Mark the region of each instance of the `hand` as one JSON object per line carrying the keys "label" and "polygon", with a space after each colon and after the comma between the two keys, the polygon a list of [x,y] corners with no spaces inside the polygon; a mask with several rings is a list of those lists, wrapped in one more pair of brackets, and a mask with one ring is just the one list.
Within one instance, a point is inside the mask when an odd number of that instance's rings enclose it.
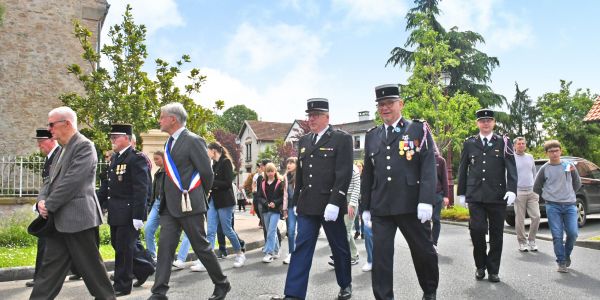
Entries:
{"label": "hand", "polygon": [[275,206],[274,202],[269,202],[268,205],[269,208],[274,208]]}
{"label": "hand", "polygon": [[371,218],[371,216],[370,211],[363,211],[362,217],[363,223],[366,226],[370,228],[372,227]]}
{"label": "hand", "polygon": [[466,207],[466,197],[464,195],[460,195],[458,196],[459,198],[459,202],[461,206]]}
{"label": "hand", "polygon": [[348,216],[350,219],[354,219],[354,218],[356,214],[355,207],[351,205],[349,205],[348,208]]}
{"label": "hand", "polygon": [[47,218],[48,214],[48,212],[45,205],[45,200],[40,200],[37,204],[37,209],[40,215],[45,219]]}
{"label": "hand", "polygon": [[297,213],[297,207],[295,206],[294,205],[293,212],[295,216],[299,215]]}
{"label": "hand", "polygon": [[417,216],[421,221],[421,223],[425,223],[427,221],[431,220],[433,209],[433,205],[424,203],[419,203],[417,209]]}
{"label": "hand", "polygon": [[288,218],[288,210],[284,210],[282,211],[283,215],[283,218],[286,219]]}
{"label": "hand", "polygon": [[447,197],[443,197],[443,206],[446,207],[449,205],[449,198]]}
{"label": "hand", "polygon": [[339,207],[335,205],[331,204],[328,204],[325,209],[324,214],[324,220],[327,221],[336,221],[339,213]]}
{"label": "hand", "polygon": [[508,193],[507,191],[503,199],[507,201],[507,205],[510,206],[514,204],[516,197],[515,193],[509,191]]}
{"label": "hand", "polygon": [[142,225],[144,225],[142,220],[137,219],[133,219],[133,227],[137,230],[138,230],[144,226]]}

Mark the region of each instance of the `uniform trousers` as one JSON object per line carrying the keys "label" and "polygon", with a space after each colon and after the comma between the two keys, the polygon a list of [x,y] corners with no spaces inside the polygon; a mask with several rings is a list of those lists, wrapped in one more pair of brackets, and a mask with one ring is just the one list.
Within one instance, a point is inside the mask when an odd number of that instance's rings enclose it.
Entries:
{"label": "uniform trousers", "polygon": [[110,226],[111,232],[111,244],[115,251],[114,287],[115,291],[130,292],[132,288],[133,272],[133,266],[134,254],[136,250],[136,243],[140,232],[135,229],[132,224],[128,225],[116,226]]}
{"label": "uniform trousers", "polygon": [[324,230],[332,252],[335,266],[335,272],[338,285],[342,288],[348,287],[351,283],[351,275],[350,254],[344,218],[339,217],[334,221],[325,221],[323,216],[311,216],[302,214],[298,214],[297,219],[297,230],[295,250],[294,250],[287,273],[284,294],[289,297],[294,297],[302,299],[306,297],[309,275],[313,257],[319,233],[320,227],[323,226]]}
{"label": "uniform trousers", "polygon": [[415,213],[388,216],[372,216],[373,259],[372,280],[373,293],[376,299],[394,299],[393,288],[393,262],[395,238],[398,227],[408,243],[420,286],[424,292],[428,294],[436,292],[439,279],[438,258],[433,246],[431,239],[431,232],[429,224],[423,225],[417,217]]}
{"label": "uniform trousers", "polygon": [[[487,269],[488,274],[498,274],[501,260],[503,241],[503,236],[504,222],[506,214],[506,204],[499,203],[495,204],[474,202],[470,202],[468,205],[470,216],[469,224],[471,239],[474,247],[473,252],[476,267],[479,269]],[[485,236],[488,231],[489,228],[489,253],[487,250],[487,245]]]}

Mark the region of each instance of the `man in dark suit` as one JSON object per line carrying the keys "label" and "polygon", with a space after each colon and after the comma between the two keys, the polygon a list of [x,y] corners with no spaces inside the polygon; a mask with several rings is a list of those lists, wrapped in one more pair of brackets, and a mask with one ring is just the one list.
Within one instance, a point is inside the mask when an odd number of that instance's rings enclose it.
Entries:
{"label": "man in dark suit", "polygon": [[[143,222],[146,218],[146,205],[148,187],[150,183],[148,179],[148,165],[145,158],[131,146],[132,126],[128,124],[113,124],[110,134],[110,138],[114,154],[108,169],[107,188],[101,188],[98,196],[101,204],[108,209],[108,223],[111,227],[111,243],[115,251],[114,288],[117,296],[127,295],[131,293],[132,285],[132,279],[134,275],[134,257],[137,248],[136,243],[139,236],[139,229],[143,226]],[[154,271],[154,267],[149,261],[144,264],[135,264],[138,281],[144,282]]]}
{"label": "man in dark suit", "polygon": [[169,288],[168,284],[171,272],[171,266],[182,229],[186,234],[194,251],[206,269],[215,287],[209,300],[224,299],[231,288],[229,281],[223,272],[215,254],[207,239],[204,224],[205,215],[207,211],[207,194],[211,188],[214,178],[204,139],[186,129],[187,113],[181,103],[171,103],[162,107],[159,121],[161,130],[171,135],[165,147],[165,169],[166,173],[159,211],[161,231],[159,240],[157,269],[151,299],[167,299],[166,294]]}
{"label": "man in dark suit", "polygon": [[[470,215],[469,227],[472,242],[474,247],[473,254],[477,270],[475,276],[477,280],[482,280],[485,276],[485,270],[487,269],[489,282],[500,282],[499,276],[498,276],[502,251],[504,222],[507,204],[512,205],[516,197],[517,179],[517,173],[512,144],[508,137],[494,134],[493,130],[495,125],[494,112],[489,109],[481,109],[476,112],[479,134],[468,138],[464,141],[459,169],[457,194],[461,205],[468,203]],[[485,236],[488,231],[490,248],[488,253]]]}
{"label": "man in dark suit", "polygon": [[102,222],[101,216],[102,212],[95,193],[95,186],[97,159],[96,153],[93,143],[77,131],[77,118],[75,112],[67,107],[59,107],[49,112],[48,119],[48,128],[52,135],[63,148],[54,161],[47,186],[40,192],[37,209],[41,216],[45,218],[52,217],[57,232],[46,238],[46,250],[41,268],[36,279],[30,299],[52,299],[56,297],[61,288],[70,265],[73,264],[81,275],[91,295],[97,299],[115,299],[114,291],[107,274],[105,266],[98,249],[99,235],[98,227]]}
{"label": "man in dark suit", "polygon": [[434,154],[435,145],[426,123],[418,120],[410,121],[402,117],[404,101],[400,98],[398,84],[390,84],[375,87],[377,108],[385,124],[368,131],[365,141],[365,154],[361,185],[362,199],[364,207],[363,220],[366,226],[372,226],[373,248],[372,288],[376,299],[393,299],[393,268],[394,240],[398,227],[407,241],[420,285],[424,293],[423,299],[435,299],[439,280],[438,259],[432,243],[430,226],[422,226],[431,219],[436,186],[436,166]]}
{"label": "man in dark suit", "polygon": [[311,264],[320,228],[323,227],[332,251],[337,282],[340,287],[337,299],[350,299],[352,295],[350,253],[344,220],[344,216],[347,212],[346,194],[348,190],[352,174],[353,163],[352,140],[350,135],[340,130],[333,129],[329,124],[329,107],[328,100],[323,98],[308,99],[308,123],[311,133],[301,137],[298,143],[299,151],[294,198],[296,204],[297,226],[296,247],[291,258],[285,285],[285,299],[305,299]]}

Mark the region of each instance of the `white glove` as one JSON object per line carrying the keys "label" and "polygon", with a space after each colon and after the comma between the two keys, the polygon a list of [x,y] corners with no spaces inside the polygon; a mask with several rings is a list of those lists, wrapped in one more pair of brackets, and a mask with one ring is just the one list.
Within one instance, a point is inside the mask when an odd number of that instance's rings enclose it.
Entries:
{"label": "white glove", "polygon": [[464,195],[460,195],[458,196],[459,198],[459,202],[461,206],[465,207],[466,205],[466,197]]}
{"label": "white glove", "polygon": [[370,211],[363,211],[362,217],[363,223],[366,226],[370,228],[372,227],[371,218],[371,216]]}
{"label": "white glove", "polygon": [[510,206],[514,204],[516,197],[515,193],[509,191],[508,193],[507,191],[503,199],[507,201],[507,205]]}
{"label": "white glove", "polygon": [[336,221],[339,213],[339,207],[335,205],[331,204],[328,204],[325,209],[324,216],[324,220],[327,221]]}
{"label": "white glove", "polygon": [[133,219],[133,227],[137,230],[138,230],[144,226],[142,225],[144,225],[142,220],[137,219]]}
{"label": "white glove", "polygon": [[433,206],[430,204],[423,203],[419,203],[417,209],[417,216],[421,221],[421,223],[425,223],[427,221],[431,220],[433,210]]}
{"label": "white glove", "polygon": [[298,215],[297,212],[297,206],[294,206],[293,211],[294,215],[297,216]]}

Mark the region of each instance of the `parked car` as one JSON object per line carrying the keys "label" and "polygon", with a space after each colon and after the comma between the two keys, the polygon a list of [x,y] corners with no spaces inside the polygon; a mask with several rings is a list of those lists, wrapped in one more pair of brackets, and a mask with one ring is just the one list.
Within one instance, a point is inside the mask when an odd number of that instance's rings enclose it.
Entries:
{"label": "parked car", "polygon": [[[560,159],[574,164],[581,178],[582,186],[576,193],[576,202],[578,213],[578,226],[581,227],[585,225],[587,219],[587,215],[595,213],[600,213],[600,168],[593,163],[583,158],[567,156],[564,156]],[[514,206],[507,206],[506,222],[511,226],[515,226],[515,217]],[[542,218],[546,217],[545,203],[544,199],[540,196],[539,202],[540,206],[540,211]],[[535,160],[535,165],[537,170],[549,160],[546,159]]]}

